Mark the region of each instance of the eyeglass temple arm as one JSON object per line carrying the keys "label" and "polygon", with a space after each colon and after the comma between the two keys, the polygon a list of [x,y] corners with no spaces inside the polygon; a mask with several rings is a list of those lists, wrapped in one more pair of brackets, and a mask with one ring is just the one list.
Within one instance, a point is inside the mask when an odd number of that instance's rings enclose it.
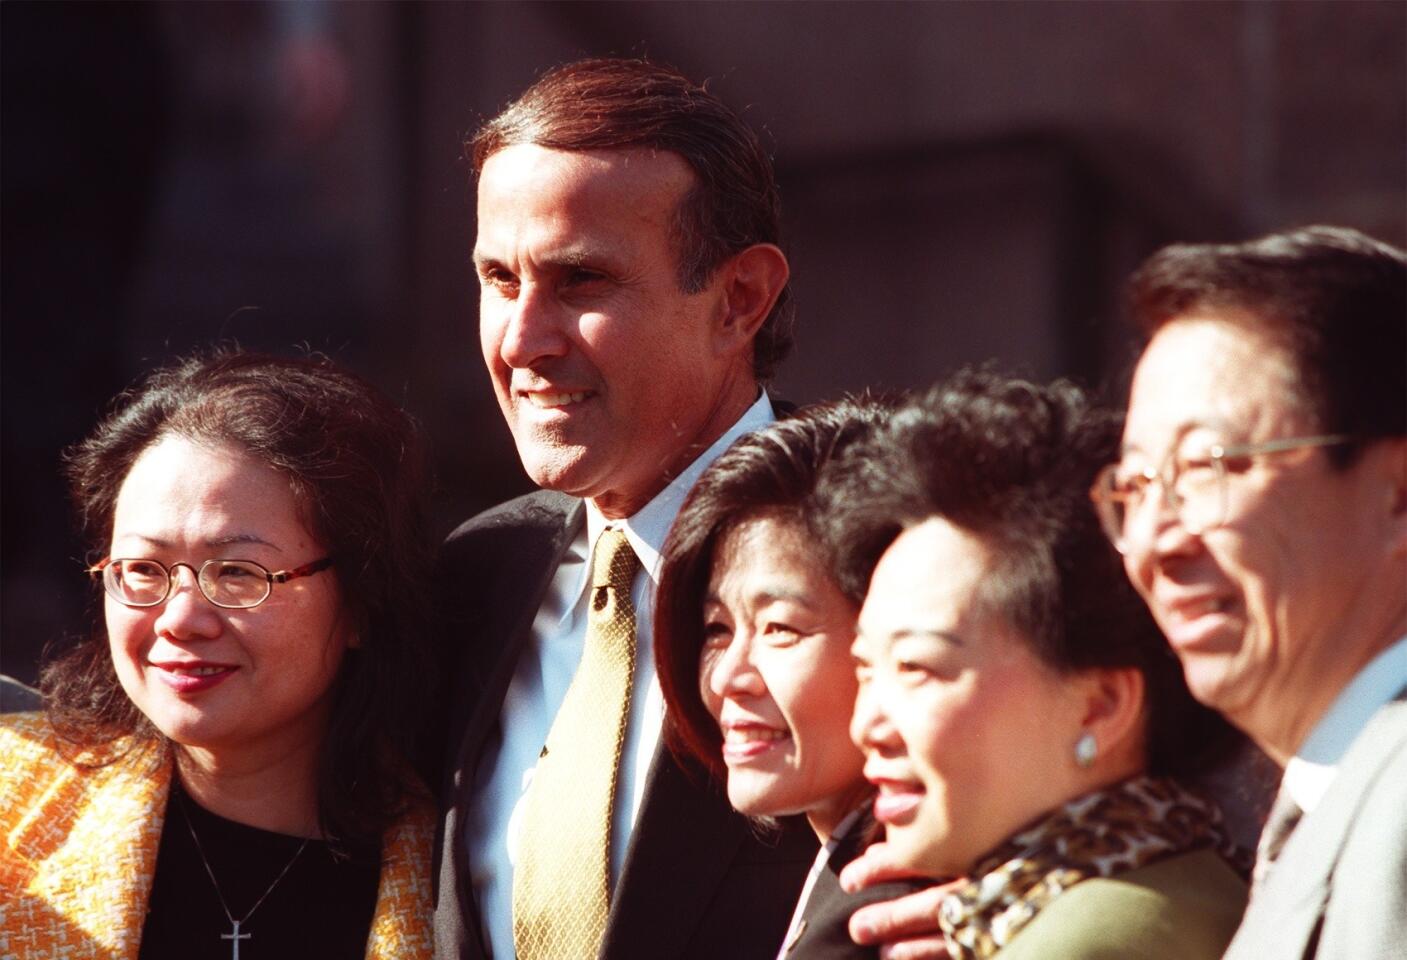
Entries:
{"label": "eyeglass temple arm", "polygon": [[1216,445],[1212,448],[1220,457],[1230,457],[1251,456],[1293,451],[1297,449],[1333,446],[1354,442],[1356,438],[1352,436],[1339,434],[1314,436],[1301,438],[1292,438],[1240,445]]}
{"label": "eyeglass temple arm", "polygon": [[269,573],[269,583],[283,583],[289,580],[300,578],[322,571],[332,565],[334,559],[329,556],[294,569]]}

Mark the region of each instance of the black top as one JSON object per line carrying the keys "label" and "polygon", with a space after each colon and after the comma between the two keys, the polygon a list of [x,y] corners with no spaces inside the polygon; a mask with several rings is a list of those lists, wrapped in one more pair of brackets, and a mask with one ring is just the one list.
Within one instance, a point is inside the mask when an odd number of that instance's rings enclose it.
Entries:
{"label": "black top", "polygon": [[[241,921],[298,851],[304,839],[243,825],[215,815],[196,804],[174,778],[139,955],[144,960],[228,960],[235,956],[231,925],[187,827],[187,814],[231,915]],[[250,917],[240,924],[239,960],[305,960],[315,958],[359,960],[364,956],[376,899],[379,875],[379,850],[357,849],[335,858],[328,843],[313,839]]]}
{"label": "black top", "polygon": [[848,930],[849,918],[858,909],[869,904],[892,900],[933,885],[935,881],[924,879],[902,880],[878,884],[854,894],[845,893],[839,885],[839,872],[860,855],[879,832],[867,809],[838,841],[814,885],[802,915],[801,927],[786,946],[784,956],[789,960],[870,960],[879,956],[879,948],[875,946],[862,947],[852,942]]}

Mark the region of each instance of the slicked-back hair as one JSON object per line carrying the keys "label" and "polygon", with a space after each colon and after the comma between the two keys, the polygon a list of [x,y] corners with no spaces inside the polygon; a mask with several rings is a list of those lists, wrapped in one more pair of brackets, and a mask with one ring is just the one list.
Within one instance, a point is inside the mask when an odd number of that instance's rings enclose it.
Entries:
{"label": "slicked-back hair", "polygon": [[[719,727],[705,706],[700,693],[700,656],[704,643],[704,606],[716,548],[731,531],[752,520],[772,518],[794,526],[815,547],[820,568],[830,570],[838,585],[868,581],[868,571],[842,571],[818,538],[819,479],[824,466],[846,448],[869,434],[893,405],[892,400],[865,397],[815,405],[739,439],[703,473],[688,496],[666,539],[656,600],[654,644],[658,676],[667,707],[666,738],[673,750],[697,760],[722,779],[724,775]],[[864,587],[844,591],[858,611]]]}
{"label": "slicked-back hair", "polygon": [[1136,668],[1145,678],[1146,752],[1150,772],[1161,776],[1198,772],[1237,742],[1235,733],[1219,715],[1194,701],[1186,686],[1180,665],[1124,573],[1121,560],[1101,530],[1087,493],[1097,471],[1117,456],[1122,422],[1116,415],[1093,408],[1082,391],[1066,381],[1044,386],[983,371],[963,371],[901,407],[880,430],[829,465],[820,485],[823,538],[840,559],[838,569],[870,570],[902,531],[939,517],[986,543],[995,562],[976,599],[985,613],[1006,623],[1042,663],[1060,674],[1100,668]]}
{"label": "slicked-back hair", "polygon": [[[427,524],[428,460],[418,425],[373,387],[322,357],[284,358],[220,349],[161,368],[116,399],[112,411],[89,436],[66,453],[66,469],[78,518],[93,560],[107,554],[118,494],[134,462],[154,444],[173,436],[199,444],[230,445],[287,477],[301,521],[333,558],[332,572],[360,643],[347,651],[334,684],[334,701],[318,774],[319,817],[326,837],[351,843],[374,843],[401,812],[414,787],[406,773],[417,749],[420,719],[436,694],[424,611],[432,548]],[[93,746],[132,734],[142,746],[164,745],[165,739],[124,693],[115,671],[102,627],[65,655],[44,667],[41,682],[50,716],[60,734],[77,746]]]}
{"label": "slicked-back hair", "polygon": [[[1407,253],[1348,228],[1316,226],[1266,236],[1239,244],[1180,244],[1163,248],[1146,261],[1130,279],[1128,302],[1132,321],[1149,339],[1166,324],[1195,314],[1245,328],[1285,350],[1293,368],[1295,398],[1316,421],[1319,432],[1347,435],[1362,441],[1407,436]],[[1328,448],[1327,455],[1340,468],[1355,462],[1365,445],[1361,443]]]}
{"label": "slicked-back hair", "polygon": [[[673,229],[680,290],[690,294],[703,290],[722,261],[756,243],[780,244],[780,202],[771,158],[753,131],[719,98],[671,67],[642,59],[600,58],[583,60],[551,68],[493,119],[484,124],[465,146],[476,175],[490,156],[507,147],[524,144],[565,151],[611,150],[639,148],[677,153],[690,166],[696,180],[675,211]],[[793,317],[789,287],[785,287],[753,340],[753,368],[758,381],[767,382],[791,349]]]}

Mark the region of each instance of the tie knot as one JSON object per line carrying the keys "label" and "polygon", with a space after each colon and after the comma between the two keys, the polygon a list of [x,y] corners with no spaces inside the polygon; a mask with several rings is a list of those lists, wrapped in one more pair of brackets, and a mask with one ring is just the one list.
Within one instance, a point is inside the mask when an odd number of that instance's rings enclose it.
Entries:
{"label": "tie knot", "polygon": [[601,533],[594,550],[592,586],[594,590],[603,587],[613,587],[619,592],[628,594],[640,564],[623,531],[609,527]]}

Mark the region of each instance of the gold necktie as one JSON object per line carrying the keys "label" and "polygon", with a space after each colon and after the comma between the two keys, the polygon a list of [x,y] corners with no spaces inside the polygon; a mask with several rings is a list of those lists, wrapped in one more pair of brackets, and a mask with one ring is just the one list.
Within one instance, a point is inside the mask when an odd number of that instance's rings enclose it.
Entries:
{"label": "gold necktie", "polygon": [[629,708],[636,643],[631,587],[640,564],[622,531],[607,528],[599,537],[593,553],[592,587],[583,656],[555,719],[525,798],[513,884],[514,939],[518,960],[590,960],[597,956],[605,930],[610,894],[610,850],[612,807]]}

